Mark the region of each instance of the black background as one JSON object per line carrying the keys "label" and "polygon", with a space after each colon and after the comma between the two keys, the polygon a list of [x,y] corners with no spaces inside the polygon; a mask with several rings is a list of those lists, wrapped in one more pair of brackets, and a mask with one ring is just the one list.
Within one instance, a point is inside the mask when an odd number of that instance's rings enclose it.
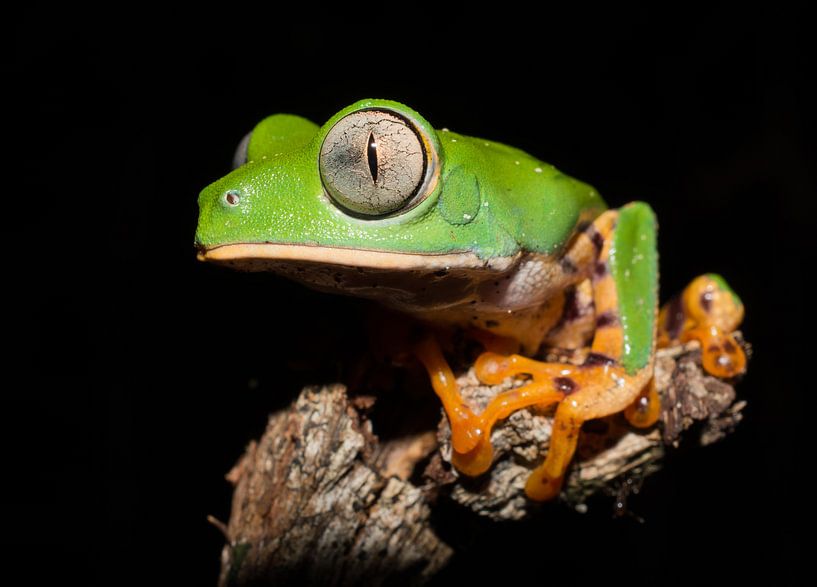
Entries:
{"label": "black background", "polygon": [[262,116],[293,111],[319,122],[361,97],[387,97],[410,104],[436,126],[516,145],[597,187],[612,207],[638,198],[649,201],[658,215],[663,298],[703,271],[720,271],[742,296],[748,311],[744,330],[756,353],[738,392],[750,403],[738,433],[715,447],[677,452],[628,504],[634,515],[613,519],[610,498],[594,500],[587,515],[558,510],[532,523],[498,527],[474,540],[470,520],[449,526],[447,539],[464,548],[443,579],[518,578],[528,573],[549,584],[581,584],[604,580],[673,584],[766,577],[776,584],[791,583],[804,550],[795,530],[812,502],[801,489],[805,451],[807,341],[815,192],[815,85],[805,15],[778,8],[662,15],[614,10],[558,14],[550,9],[472,20],[474,10],[446,19],[426,5],[394,19],[369,6],[342,23],[305,16],[218,15],[201,23],[188,13],[114,16],[91,25],[90,15],[33,12],[15,21],[2,61],[6,158],[3,222],[5,378],[1,412],[3,570],[26,578],[24,584],[78,577],[86,584],[215,584],[222,538],[204,517],[228,518],[230,489],[223,477],[249,440],[261,434],[267,413],[289,401],[303,383],[335,380],[336,371],[309,367],[309,356],[360,342],[359,304],[314,293],[272,276],[235,274],[196,263],[192,244],[199,189],[227,172],[235,144]]}

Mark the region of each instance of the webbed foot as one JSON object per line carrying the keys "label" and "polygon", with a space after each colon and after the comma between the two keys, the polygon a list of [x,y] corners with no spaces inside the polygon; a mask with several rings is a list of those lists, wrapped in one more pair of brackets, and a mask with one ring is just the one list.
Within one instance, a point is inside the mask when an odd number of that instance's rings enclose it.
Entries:
{"label": "webbed foot", "polygon": [[746,355],[731,333],[740,325],[744,315],[744,308],[740,299],[719,275],[707,274],[696,278],[685,288],[681,294],[666,304],[661,310],[659,317],[658,346],[668,346],[675,342],[686,342],[690,340],[698,340],[701,346],[703,368],[711,375],[722,378],[730,378],[746,372]]}

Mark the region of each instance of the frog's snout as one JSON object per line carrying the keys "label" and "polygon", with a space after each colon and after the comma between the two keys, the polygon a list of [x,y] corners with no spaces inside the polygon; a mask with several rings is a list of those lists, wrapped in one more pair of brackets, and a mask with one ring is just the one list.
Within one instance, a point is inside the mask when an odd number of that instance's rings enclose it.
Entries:
{"label": "frog's snout", "polygon": [[196,254],[197,260],[202,261],[206,261],[206,247],[202,244],[197,241],[193,243],[196,250]]}
{"label": "frog's snout", "polygon": [[197,260],[202,261],[208,261],[209,259],[207,256],[208,248],[196,234],[196,236],[193,243],[196,253]]}

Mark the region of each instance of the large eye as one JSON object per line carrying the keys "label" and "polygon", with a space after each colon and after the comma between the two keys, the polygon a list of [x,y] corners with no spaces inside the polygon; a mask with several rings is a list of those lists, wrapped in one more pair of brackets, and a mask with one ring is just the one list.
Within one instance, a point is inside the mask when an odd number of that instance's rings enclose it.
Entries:
{"label": "large eye", "polygon": [[425,179],[428,167],[427,156],[421,138],[410,122],[391,112],[372,110],[364,110],[347,115],[330,130],[323,143],[320,154],[320,169],[323,182],[330,196],[342,207],[354,213],[369,216],[382,216],[396,211],[412,204]]}

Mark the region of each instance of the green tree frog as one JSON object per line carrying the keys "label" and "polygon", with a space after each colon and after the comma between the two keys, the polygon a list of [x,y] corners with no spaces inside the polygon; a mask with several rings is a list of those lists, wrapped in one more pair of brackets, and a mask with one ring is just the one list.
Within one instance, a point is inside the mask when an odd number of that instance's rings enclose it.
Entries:
{"label": "green tree frog", "polygon": [[[491,427],[523,407],[556,405],[553,432],[546,458],[527,479],[526,494],[536,501],[557,497],[584,421],[622,412],[635,427],[655,424],[659,401],[652,380],[656,345],[695,338],[701,342],[705,368],[718,377],[732,377],[744,370],[745,355],[731,334],[743,318],[743,304],[722,278],[712,273],[699,277],[659,313],[656,221],[648,204],[636,201],[616,210],[608,209],[596,189],[513,147],[434,128],[414,110],[394,101],[365,99],[343,109],[322,126],[295,115],[277,114],[262,120],[239,145],[233,171],[204,189],[199,196],[200,215],[195,239],[200,259],[248,270],[271,270],[322,290],[370,298],[430,323],[455,325],[476,332],[487,349],[475,363],[476,375],[488,385],[512,376],[528,375],[527,384],[500,394],[478,414],[460,396],[454,377],[437,341],[431,336],[413,348],[427,370],[452,426],[453,464],[466,475],[479,475],[491,467]],[[531,359],[541,346],[584,349],[576,364]],[[508,340],[517,342],[516,353],[497,353]],[[578,311],[577,299],[587,299],[591,312]]]}

